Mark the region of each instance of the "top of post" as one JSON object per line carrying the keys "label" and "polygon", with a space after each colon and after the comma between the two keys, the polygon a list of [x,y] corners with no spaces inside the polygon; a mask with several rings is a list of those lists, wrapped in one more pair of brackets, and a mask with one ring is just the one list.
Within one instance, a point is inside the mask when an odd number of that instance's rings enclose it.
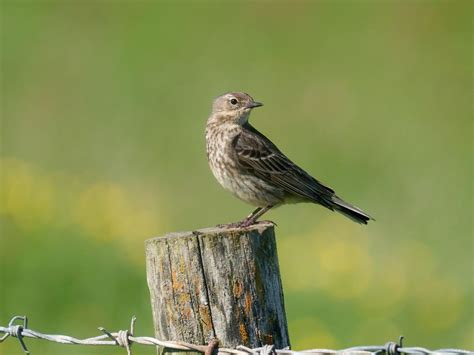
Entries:
{"label": "top of post", "polygon": [[159,241],[161,239],[172,239],[186,237],[190,237],[218,235],[235,235],[255,232],[261,235],[266,231],[269,230],[273,231],[275,225],[273,223],[266,221],[261,221],[253,225],[246,227],[234,227],[230,228],[225,226],[220,226],[210,227],[189,231],[174,232],[161,236],[154,237],[147,240],[146,243],[155,241]]}

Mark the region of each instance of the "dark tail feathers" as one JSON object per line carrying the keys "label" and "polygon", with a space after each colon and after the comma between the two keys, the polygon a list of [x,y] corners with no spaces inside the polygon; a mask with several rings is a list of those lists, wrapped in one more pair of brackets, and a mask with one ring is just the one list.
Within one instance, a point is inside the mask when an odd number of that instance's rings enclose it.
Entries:
{"label": "dark tail feathers", "polygon": [[335,195],[332,196],[333,208],[337,211],[354,221],[363,224],[367,224],[369,220],[374,220],[373,218],[363,211],[357,207],[353,206],[346,202],[341,199]]}

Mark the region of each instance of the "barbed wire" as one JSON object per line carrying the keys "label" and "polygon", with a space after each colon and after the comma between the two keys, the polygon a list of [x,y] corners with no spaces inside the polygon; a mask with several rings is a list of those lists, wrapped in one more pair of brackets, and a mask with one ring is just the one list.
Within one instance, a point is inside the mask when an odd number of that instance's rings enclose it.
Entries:
{"label": "barbed wire", "polygon": [[[145,345],[161,346],[163,352],[176,352],[197,351],[206,355],[217,354],[227,354],[246,355],[250,354],[261,355],[273,355],[316,354],[320,355],[327,354],[356,354],[360,355],[377,354],[395,355],[408,354],[469,354],[474,355],[474,352],[460,349],[447,349],[431,350],[421,347],[406,347],[402,346],[403,337],[399,337],[399,343],[391,342],[378,346],[358,346],[340,350],[318,349],[313,349],[298,351],[293,351],[288,348],[282,349],[276,349],[272,344],[252,349],[242,345],[235,348],[229,348],[219,347],[218,339],[212,339],[207,346],[178,341],[164,341],[151,337],[134,335],[136,317],[132,316],[130,330],[120,330],[116,332],[109,332],[103,327],[98,328],[103,334],[95,337],[80,339],[71,336],[52,334],[44,334],[28,328],[28,320],[26,316],[14,316],[9,322],[7,327],[0,326],[0,333],[4,333],[0,339],[0,343],[11,337],[17,338],[24,353],[29,354],[24,338],[34,338],[63,344],[86,345],[104,345],[124,347],[128,355],[132,354],[131,346],[135,343]],[[23,324],[15,324],[20,320]]]}

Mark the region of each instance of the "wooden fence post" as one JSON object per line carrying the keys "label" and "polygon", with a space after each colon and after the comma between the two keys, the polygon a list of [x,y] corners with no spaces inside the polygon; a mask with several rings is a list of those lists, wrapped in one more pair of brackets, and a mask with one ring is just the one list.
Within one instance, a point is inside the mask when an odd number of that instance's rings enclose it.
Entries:
{"label": "wooden fence post", "polygon": [[191,232],[174,233],[146,240],[147,278],[151,299],[156,338],[166,340],[183,341],[195,344],[207,344],[210,339],[217,338],[221,347],[234,347],[244,345],[253,348],[272,343],[279,349],[289,346],[289,341],[273,224],[261,223],[251,227],[240,229],[209,228]]}

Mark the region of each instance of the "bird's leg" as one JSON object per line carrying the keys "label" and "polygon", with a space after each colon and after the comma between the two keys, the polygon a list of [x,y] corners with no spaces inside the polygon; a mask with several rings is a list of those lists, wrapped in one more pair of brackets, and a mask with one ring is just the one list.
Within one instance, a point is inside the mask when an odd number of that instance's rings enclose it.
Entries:
{"label": "bird's leg", "polygon": [[[244,219],[242,221],[226,224],[222,224],[216,226],[220,227],[229,228],[247,227],[252,225],[256,223],[257,219],[270,210],[275,205],[269,205],[264,207],[260,207],[256,209],[249,215]],[[269,221],[267,222],[274,223],[270,221]]]}
{"label": "bird's leg", "polygon": [[273,205],[269,205],[262,208],[258,208],[254,211],[246,218],[243,221],[239,222],[239,227],[247,227],[252,225],[256,223],[257,219],[267,212],[273,207],[275,207]]}
{"label": "bird's leg", "polygon": [[244,219],[244,221],[251,218],[255,215],[259,213],[262,209],[262,207],[259,207],[256,209]]}
{"label": "bird's leg", "polygon": [[240,227],[250,219],[262,209],[263,208],[259,207],[256,209],[249,215],[244,219],[240,221],[226,224],[221,224],[217,225],[217,227],[221,227],[230,228]]}

